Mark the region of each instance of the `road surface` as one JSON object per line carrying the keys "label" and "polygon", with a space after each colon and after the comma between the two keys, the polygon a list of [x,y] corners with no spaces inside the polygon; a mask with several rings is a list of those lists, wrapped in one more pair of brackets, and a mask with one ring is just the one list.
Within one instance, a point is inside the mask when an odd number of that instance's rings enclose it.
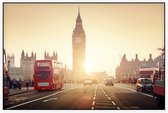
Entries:
{"label": "road surface", "polygon": [[61,90],[53,91],[43,91],[39,92],[37,91],[33,91],[21,94],[10,96],[8,101],[4,101],[3,109],[7,110],[13,109],[18,110],[70,110],[140,110],[138,109],[145,110],[153,110],[157,109],[161,110],[165,108],[161,107],[160,107],[156,104],[155,99],[151,94],[144,93],[138,92],[136,90],[135,85],[117,83],[113,86],[106,86],[103,84],[97,84],[89,85],[77,84],[73,84],[65,85]]}

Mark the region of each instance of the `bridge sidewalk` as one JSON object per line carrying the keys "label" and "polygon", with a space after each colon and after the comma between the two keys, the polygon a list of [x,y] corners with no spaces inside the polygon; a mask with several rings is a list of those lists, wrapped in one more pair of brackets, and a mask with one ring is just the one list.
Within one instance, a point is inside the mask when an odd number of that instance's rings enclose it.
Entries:
{"label": "bridge sidewalk", "polygon": [[[22,87],[20,91],[20,89],[10,89],[9,92],[9,96],[11,96],[24,93],[34,91],[34,87],[30,87],[29,86],[28,91],[26,87]],[[69,87],[70,87],[70,84],[66,84],[64,84],[64,88]],[[73,84],[71,84],[71,85],[75,85]]]}
{"label": "bridge sidewalk", "polygon": [[15,95],[28,92],[33,91],[34,91],[34,87],[30,87],[29,86],[28,91],[26,87],[22,87],[21,89],[10,89],[9,92],[9,96]]}

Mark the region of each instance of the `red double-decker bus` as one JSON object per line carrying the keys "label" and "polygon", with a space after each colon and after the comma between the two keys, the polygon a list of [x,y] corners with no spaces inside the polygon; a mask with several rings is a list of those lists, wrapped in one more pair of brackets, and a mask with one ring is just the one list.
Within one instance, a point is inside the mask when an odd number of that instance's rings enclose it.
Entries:
{"label": "red double-decker bus", "polygon": [[63,87],[64,83],[64,68],[61,62],[58,62],[54,60],[36,60],[34,66],[34,89],[39,91],[42,90],[54,90],[61,89]]}

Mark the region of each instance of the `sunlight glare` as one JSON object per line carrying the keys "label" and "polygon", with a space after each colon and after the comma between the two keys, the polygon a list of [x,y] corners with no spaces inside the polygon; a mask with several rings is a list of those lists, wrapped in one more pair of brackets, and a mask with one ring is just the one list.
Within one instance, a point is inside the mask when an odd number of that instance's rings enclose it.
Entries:
{"label": "sunlight glare", "polygon": [[93,71],[93,62],[91,60],[87,60],[89,61],[86,61],[85,67],[85,71],[88,75],[89,74]]}

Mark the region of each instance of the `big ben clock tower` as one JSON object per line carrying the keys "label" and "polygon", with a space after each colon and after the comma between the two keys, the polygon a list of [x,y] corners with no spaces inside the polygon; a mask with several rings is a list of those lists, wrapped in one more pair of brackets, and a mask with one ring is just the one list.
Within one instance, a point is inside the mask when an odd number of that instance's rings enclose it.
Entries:
{"label": "big ben clock tower", "polygon": [[83,79],[85,74],[85,48],[86,40],[85,33],[82,26],[82,21],[80,16],[80,12],[78,9],[78,15],[76,21],[76,26],[73,32],[72,36],[72,40],[73,54],[73,80],[78,81]]}

